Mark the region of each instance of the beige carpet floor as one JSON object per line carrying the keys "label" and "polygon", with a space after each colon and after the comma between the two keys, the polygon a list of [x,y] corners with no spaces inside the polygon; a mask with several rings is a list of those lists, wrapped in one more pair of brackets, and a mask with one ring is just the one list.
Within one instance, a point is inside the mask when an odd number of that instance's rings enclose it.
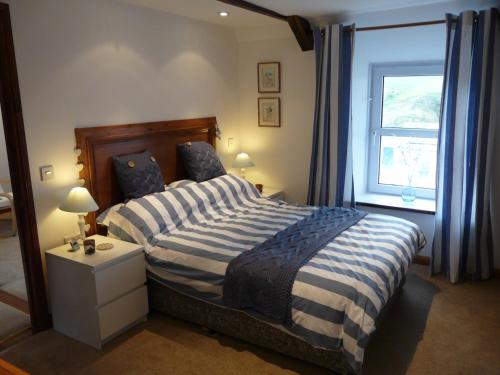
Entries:
{"label": "beige carpet floor", "polygon": [[[426,274],[426,267],[412,266],[404,292],[390,311],[366,353],[364,374],[398,375],[402,374],[450,374],[479,375],[500,374],[500,280],[452,285],[442,278],[429,278]],[[328,371],[219,334],[210,335],[196,326],[152,313],[147,323],[137,326],[107,345],[102,351],[98,351],[51,331],[47,331],[28,338],[22,342],[0,353],[0,357],[34,374],[277,374],[332,374]]]}
{"label": "beige carpet floor", "polygon": [[2,341],[24,330],[30,326],[30,316],[6,304],[0,302],[0,346]]}
{"label": "beige carpet floor", "polygon": [[[17,235],[12,237],[0,237],[0,289],[6,292],[25,300],[27,300],[26,288],[19,239]],[[10,231],[10,222],[5,220],[0,220],[0,236],[6,236]]]}
{"label": "beige carpet floor", "polygon": [[[19,240],[17,236],[12,237],[0,237],[0,290],[27,301],[27,296]],[[3,341],[16,334],[24,330],[30,326],[30,319],[28,315],[6,304],[0,302],[0,346]],[[0,236],[8,235],[10,231],[10,221],[0,220]]]}

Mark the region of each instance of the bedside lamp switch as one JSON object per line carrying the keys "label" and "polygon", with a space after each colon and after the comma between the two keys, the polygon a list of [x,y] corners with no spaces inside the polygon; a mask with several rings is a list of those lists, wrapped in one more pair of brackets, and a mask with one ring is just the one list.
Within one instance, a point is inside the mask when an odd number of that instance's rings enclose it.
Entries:
{"label": "bedside lamp switch", "polygon": [[40,177],[42,181],[46,181],[51,180],[54,178],[54,169],[52,165],[47,165],[49,166],[42,166],[39,168],[40,172]]}

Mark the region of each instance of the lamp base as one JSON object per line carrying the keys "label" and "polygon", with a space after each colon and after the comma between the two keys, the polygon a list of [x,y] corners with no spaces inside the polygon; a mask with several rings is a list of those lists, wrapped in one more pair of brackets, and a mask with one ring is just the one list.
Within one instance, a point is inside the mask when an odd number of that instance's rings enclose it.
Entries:
{"label": "lamp base", "polygon": [[79,219],[78,222],[79,227],[80,231],[80,235],[79,244],[80,242],[83,246],[83,241],[84,241],[86,237],[85,228],[85,218],[86,214],[78,214]]}
{"label": "lamp base", "polygon": [[245,168],[241,168],[240,171],[240,176],[242,179],[246,179],[246,175],[245,174],[246,170]]}

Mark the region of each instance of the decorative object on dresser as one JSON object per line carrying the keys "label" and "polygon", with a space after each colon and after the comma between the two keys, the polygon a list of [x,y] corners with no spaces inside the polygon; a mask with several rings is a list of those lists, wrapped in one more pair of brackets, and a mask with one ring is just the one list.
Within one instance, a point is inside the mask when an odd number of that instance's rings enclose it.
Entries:
{"label": "decorative object on dresser", "polygon": [[101,243],[96,246],[97,250],[102,251],[110,250],[115,246],[111,243]]}
{"label": "decorative object on dresser", "polygon": [[232,164],[233,169],[234,168],[239,168],[240,170],[240,177],[245,178],[246,167],[247,168],[254,167],[255,165],[248,154],[243,152],[239,152],[241,153],[238,153],[235,159]]}
{"label": "decorative object on dresser", "polygon": [[99,208],[95,201],[88,191],[85,187],[74,187],[70,192],[62,203],[59,207],[62,211],[73,213],[77,213],[79,218],[78,223],[80,230],[80,237],[82,244],[85,239],[85,217],[87,213],[96,211]]}
{"label": "decorative object on dresser", "polygon": [[280,62],[264,62],[262,63],[258,63],[258,93],[280,93]]}
{"label": "decorative object on dresser", "polygon": [[258,124],[261,127],[281,127],[280,110],[280,97],[273,97],[271,98],[258,98],[258,115],[259,119]]}
{"label": "decorative object on dresser", "polygon": [[91,255],[95,253],[95,240],[93,239],[85,239],[83,245],[84,243],[84,251],[86,255]]}
{"label": "decorative object on dresser", "polygon": [[283,189],[280,188],[264,187],[262,193],[261,191],[262,196],[268,198],[278,200],[284,200],[284,193]]}
{"label": "decorative object on dresser", "polygon": [[54,329],[70,337],[99,349],[107,342],[131,326],[141,321],[145,321],[148,313],[148,300],[146,286],[146,272],[143,246],[110,238],[96,235],[89,238],[98,244],[111,242],[114,246],[111,251],[97,252],[91,256],[86,256],[83,251],[71,252],[69,246],[65,245],[46,252],[47,270]]}
{"label": "decorative object on dresser", "polygon": [[71,248],[69,251],[78,251],[80,248],[80,244],[79,246],[78,240],[74,239],[73,239],[69,241]]}

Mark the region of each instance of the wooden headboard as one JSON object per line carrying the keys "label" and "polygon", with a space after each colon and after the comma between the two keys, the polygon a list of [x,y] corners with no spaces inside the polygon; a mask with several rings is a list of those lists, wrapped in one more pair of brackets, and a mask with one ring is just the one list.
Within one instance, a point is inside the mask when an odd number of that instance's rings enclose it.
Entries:
{"label": "wooden headboard", "polygon": [[86,221],[90,226],[89,234],[101,233],[104,231],[96,225],[96,215],[115,204],[122,202],[123,198],[114,173],[111,157],[150,150],[155,157],[160,167],[166,184],[179,179],[187,178],[186,172],[180,159],[177,154],[177,144],[192,141],[206,141],[215,147],[216,129],[216,117],[208,118],[142,123],[136,124],[79,128],[75,128],[76,142],[76,148],[82,150],[77,161],[84,165],[80,172],[80,178],[85,180],[84,186],[89,190],[99,207],[98,212],[87,215]]}

